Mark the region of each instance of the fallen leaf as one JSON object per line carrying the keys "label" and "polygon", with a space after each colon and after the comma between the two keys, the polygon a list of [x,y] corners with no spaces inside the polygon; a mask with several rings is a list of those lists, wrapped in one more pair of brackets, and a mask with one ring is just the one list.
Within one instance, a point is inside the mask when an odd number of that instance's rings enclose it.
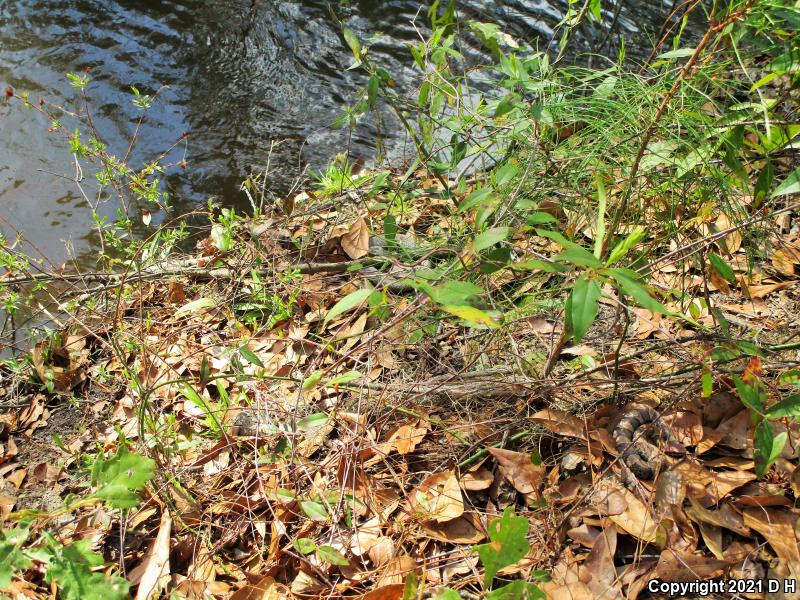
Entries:
{"label": "fallen leaf", "polygon": [[466,512],[459,517],[445,523],[439,523],[431,522],[422,524],[422,527],[426,534],[432,538],[440,541],[458,544],[475,544],[485,539],[486,535],[482,525],[480,515],[476,512]]}
{"label": "fallen leaf", "polygon": [[395,558],[382,568],[380,575],[376,584],[379,587],[390,585],[401,584],[407,579],[409,573],[417,570],[416,560],[409,556],[400,556]]}
{"label": "fallen leaf", "polygon": [[748,536],[752,533],[744,524],[744,520],[741,514],[740,514],[728,504],[722,504],[718,510],[710,510],[703,507],[695,499],[690,499],[691,506],[685,509],[686,514],[693,520],[698,523],[706,523],[725,528],[744,536]]}
{"label": "fallen leaf", "polygon": [[386,442],[381,446],[384,453],[389,454],[394,448],[399,454],[404,455],[413,451],[424,438],[429,428],[427,421],[418,419],[401,425],[390,434]]}
{"label": "fallen leaf", "polygon": [[461,479],[461,484],[464,489],[468,491],[479,491],[487,489],[490,487],[494,479],[493,475],[489,470],[482,466],[475,470],[465,473]]}
{"label": "fallen leaf", "polygon": [[636,538],[646,542],[654,542],[657,534],[657,525],[646,505],[627,489],[614,481],[609,479],[605,479],[597,484],[592,500],[593,505],[601,516],[606,516],[620,528]]}
{"label": "fallen leaf", "polygon": [[656,576],[662,580],[672,582],[689,582],[709,579],[721,576],[726,568],[730,563],[726,560],[713,559],[707,556],[667,548],[661,554],[656,570]]}
{"label": "fallen leaf", "polygon": [[786,510],[770,508],[750,508],[743,511],[744,522],[745,526],[752,528],[762,535],[773,549],[780,560],[792,566],[792,570],[800,569],[800,550],[798,550],[798,542],[795,532],[795,528],[797,521],[797,516]]}
{"label": "fallen leaf", "polygon": [[454,471],[450,470],[437,473],[424,480],[409,496],[409,503],[413,511],[426,520],[434,520],[441,523],[460,517],[464,511],[464,507],[461,489]]}
{"label": "fallen leaf", "polygon": [[256,583],[245,585],[230,596],[229,600],[284,600],[291,597],[289,590],[284,584],[277,583],[273,577],[269,576],[265,576]]}
{"label": "fallen leaf", "polygon": [[146,553],[141,563],[128,575],[131,583],[138,581],[138,588],[135,600],[148,600],[157,596],[159,592],[168,583],[170,576],[169,554],[170,550],[171,519],[167,511],[162,513],[158,534],[156,538]]}
{"label": "fallen leaf", "polygon": [[366,222],[362,216],[352,223],[347,231],[341,238],[341,242],[342,248],[350,258],[356,260],[367,255],[369,251],[369,230]]}
{"label": "fallen leaf", "polygon": [[744,285],[744,291],[749,298],[754,299],[762,299],[776,291],[784,288],[792,284],[792,282],[783,282],[779,283],[758,285]]}
{"label": "fallen leaf", "polygon": [[781,249],[780,249],[775,252],[771,258],[772,265],[782,274],[787,276],[791,276],[795,274],[795,263],[798,257],[794,253],[790,253]]}
{"label": "fallen leaf", "polygon": [[541,424],[553,433],[570,436],[586,440],[586,436],[584,422],[574,415],[561,411],[553,409],[545,409],[537,412],[530,418],[535,422]]}
{"label": "fallen leaf", "polygon": [[516,490],[523,494],[535,493],[538,497],[545,473],[545,468],[541,465],[535,465],[532,461],[530,455],[503,449],[488,447],[488,452],[497,460],[500,471]]}
{"label": "fallen leaf", "polygon": [[403,594],[406,584],[401,583],[397,584],[385,585],[376,589],[375,589],[363,596],[363,600],[399,600],[403,598]]}
{"label": "fallen leaf", "polygon": [[622,591],[618,582],[614,560],[617,544],[617,535],[616,528],[612,526],[604,529],[596,539],[589,555],[579,568],[579,577],[595,594],[595,598],[622,598]]}

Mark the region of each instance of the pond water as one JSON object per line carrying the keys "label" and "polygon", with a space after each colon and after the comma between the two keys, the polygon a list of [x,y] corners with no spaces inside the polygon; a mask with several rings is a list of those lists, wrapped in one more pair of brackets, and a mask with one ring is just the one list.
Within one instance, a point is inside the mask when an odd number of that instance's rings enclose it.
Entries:
{"label": "pond water", "polygon": [[[77,94],[64,75],[91,67],[92,83],[87,87],[97,128],[116,154],[123,155],[140,112],[131,102],[130,85],[150,94],[165,86],[140,132],[135,155],[140,160],[154,157],[188,132],[187,142],[170,155],[175,161],[185,157],[189,168],[170,170],[165,179],[179,209],[214,197],[225,205],[248,206],[239,188],[243,178],[265,166],[271,143],[280,141],[271,158],[273,189],[285,191],[307,163],[318,169],[347,146],[346,132],[331,130],[329,126],[364,82],[359,74],[346,70],[352,59],[325,2],[264,0],[0,0],[0,84],[67,107],[75,106]],[[85,266],[97,256],[85,201],[65,175],[73,177],[75,168],[62,135],[50,134],[44,117],[17,104],[0,103],[0,227],[7,235],[19,229],[36,247],[31,249],[57,264],[69,257],[68,246]],[[332,2],[333,10],[364,39],[380,31],[370,50],[402,83],[412,75],[406,44],[419,39],[412,20],[424,29],[426,7],[413,0]],[[509,34],[546,47],[567,3],[559,0],[465,0],[459,3],[460,17],[499,22]],[[629,49],[647,48],[671,6],[652,0],[616,0],[621,6],[603,0],[604,18],[609,22],[618,14],[610,37],[601,29],[586,32],[585,47],[591,48],[591,39],[609,38],[604,50],[613,54],[622,35]],[[351,142],[351,154],[369,159],[374,154],[375,130],[368,124],[358,130]],[[393,139],[395,155],[401,154],[406,140]],[[110,217],[117,210],[107,206]]]}

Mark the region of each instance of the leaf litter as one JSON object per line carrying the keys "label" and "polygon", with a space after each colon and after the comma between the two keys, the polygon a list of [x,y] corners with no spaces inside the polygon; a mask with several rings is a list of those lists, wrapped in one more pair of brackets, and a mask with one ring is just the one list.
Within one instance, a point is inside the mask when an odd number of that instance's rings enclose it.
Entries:
{"label": "leaf litter", "polygon": [[[164,594],[241,599],[363,597],[378,600],[400,599],[419,588],[447,598],[447,587],[468,596],[502,584],[509,597],[634,598],[645,595],[648,582],[742,577],[795,578],[800,570],[797,450],[800,432],[790,417],[800,413],[796,379],[787,374],[800,358],[796,346],[783,343],[781,356],[754,350],[744,339],[755,329],[779,343],[796,329],[796,307],[798,240],[790,240],[755,271],[741,268],[741,236],[730,234],[717,249],[727,260],[713,261],[708,285],[714,305],[666,303],[666,308],[699,323],[726,319],[743,343],[714,342],[687,322],[666,319],[645,308],[633,308],[630,332],[622,341],[616,306],[601,301],[598,319],[545,378],[540,370],[560,327],[558,312],[546,308],[510,320],[476,298],[502,292],[503,271],[485,276],[485,290],[455,279],[429,280],[422,266],[412,294],[398,294],[376,285],[360,271],[372,260],[369,239],[381,231],[382,209],[358,213],[304,196],[292,216],[268,217],[237,229],[239,256],[225,259],[225,278],[205,277],[201,271],[161,282],[138,281],[105,315],[115,323],[89,330],[76,326],[36,345],[25,377],[3,370],[3,412],[0,418],[0,512],[5,528],[36,509],[48,517],[32,526],[40,533],[53,530],[62,543],[87,543],[107,561],[123,565],[136,599]],[[655,407],[689,453],[679,458],[666,455],[655,481],[626,482],[612,435],[615,423],[630,406]],[[453,214],[434,188],[426,210],[399,222],[424,245]],[[558,249],[546,238],[504,230],[476,240],[479,246],[513,242],[554,256]],[[737,376],[762,393],[757,409],[771,418],[771,446],[764,447]],[[16,594],[47,597],[47,584],[31,569],[11,582]],[[152,481],[140,495],[143,472],[125,464],[126,443],[152,459]],[[60,507],[86,484],[110,504],[73,507],[67,520]],[[222,264],[210,240],[200,240],[194,260],[211,270]],[[667,266],[653,274],[655,285],[672,286],[678,273]],[[121,462],[96,461],[88,471],[83,456],[100,448]],[[459,257],[466,265],[478,263],[477,249],[466,244]],[[56,435],[48,453],[32,454],[32,446]],[[67,409],[74,417],[54,430],[48,424]],[[64,409],[70,394],[81,408]],[[708,232],[730,226],[716,221]]]}

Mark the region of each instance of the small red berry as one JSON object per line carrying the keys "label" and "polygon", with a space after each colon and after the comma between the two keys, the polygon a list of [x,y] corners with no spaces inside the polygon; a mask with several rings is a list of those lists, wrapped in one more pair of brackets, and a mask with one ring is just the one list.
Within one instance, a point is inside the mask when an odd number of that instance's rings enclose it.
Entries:
{"label": "small red berry", "polygon": [[8,97],[12,97],[14,96],[14,92],[12,88],[10,87],[9,87],[5,89],[5,95]]}
{"label": "small red berry", "polygon": [[39,100],[39,105],[42,106],[46,103],[45,102],[44,98],[40,97]]}

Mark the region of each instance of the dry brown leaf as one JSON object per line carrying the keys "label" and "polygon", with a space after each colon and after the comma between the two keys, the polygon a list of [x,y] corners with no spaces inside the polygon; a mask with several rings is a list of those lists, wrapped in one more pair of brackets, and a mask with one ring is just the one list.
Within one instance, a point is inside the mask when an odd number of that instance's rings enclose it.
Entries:
{"label": "dry brown leaf", "polygon": [[703,438],[703,428],[701,416],[691,412],[686,411],[682,411],[665,417],[678,442],[685,446],[693,446],[700,442]]}
{"label": "dry brown leaf", "polygon": [[795,274],[795,263],[798,257],[792,252],[792,253],[780,249],[775,252],[771,258],[772,265],[783,275],[791,276]]}
{"label": "dry brown leaf", "polygon": [[371,591],[364,596],[362,600],[400,600],[403,596],[405,585],[401,583],[395,584],[385,585]]}
{"label": "dry brown leaf", "polygon": [[241,588],[231,595],[229,600],[284,600],[291,597],[289,590],[284,584],[276,582],[274,578],[270,576],[265,576],[256,583],[246,585]]}
{"label": "dry brown leaf", "polygon": [[403,455],[414,451],[418,444],[422,442],[429,429],[429,423],[425,420],[417,419],[401,425],[394,431],[389,436],[387,440],[382,446],[382,451],[388,455],[395,448],[399,454]]}
{"label": "dry brown leaf", "polygon": [[[715,242],[725,254],[734,254],[741,247],[743,238],[742,233],[738,230],[734,230]],[[715,223],[716,228],[715,233],[729,229],[732,225],[731,220],[723,213],[720,214]]]}
{"label": "dry brown leaf", "polygon": [[735,532],[746,537],[752,533],[744,524],[743,516],[728,504],[722,504],[718,510],[710,510],[703,507],[695,499],[690,499],[691,506],[685,509],[686,514],[693,520],[698,523],[706,523],[725,528]]}
{"label": "dry brown leaf", "polygon": [[660,579],[671,582],[687,582],[710,579],[721,576],[726,568],[730,563],[726,560],[721,560],[702,555],[666,548],[661,555],[656,570],[656,576]]}
{"label": "dry brown leaf", "polygon": [[541,465],[535,465],[532,461],[530,455],[498,448],[487,447],[488,452],[497,460],[500,471],[516,490],[523,494],[533,493],[538,497],[545,473],[545,468]]}
{"label": "dry brown leaf", "polygon": [[404,583],[409,573],[417,570],[416,560],[409,556],[400,556],[395,558],[386,565],[383,568],[376,584],[377,587]]}
{"label": "dry brown leaf", "polygon": [[142,561],[129,575],[129,579],[133,585],[139,584],[135,600],[148,600],[157,596],[160,590],[164,588],[169,581],[170,575],[169,555],[170,551],[171,519],[166,510],[162,514],[158,533],[156,538],[146,553]]}
{"label": "dry brown leaf", "polygon": [[360,556],[367,552],[380,539],[381,535],[380,518],[376,516],[362,524],[358,525],[356,531],[351,540],[350,547],[351,553],[355,556]]}
{"label": "dry brown leaf", "polygon": [[795,531],[798,516],[787,510],[770,508],[750,508],[743,511],[745,525],[752,528],[762,535],[773,549],[780,560],[791,566],[796,575],[800,566],[800,552]]}
{"label": "dry brown leaf", "polygon": [[586,436],[584,422],[574,415],[561,411],[553,409],[545,409],[537,412],[531,418],[533,421],[542,425],[552,432],[577,438],[587,440]]}
{"label": "dry brown leaf", "polygon": [[53,483],[57,481],[61,473],[62,470],[48,463],[43,462],[35,466],[32,471],[33,477],[39,481],[49,483]]}
{"label": "dry brown leaf", "polygon": [[450,470],[437,473],[424,480],[409,496],[409,503],[413,512],[417,513],[423,520],[434,520],[441,523],[460,517],[464,511],[464,507],[461,489],[454,471]]}
{"label": "dry brown leaf", "polygon": [[618,580],[614,560],[617,543],[617,535],[616,528],[612,526],[604,529],[596,539],[591,551],[579,569],[580,580],[587,585],[595,594],[595,598],[622,598],[622,592]]}
{"label": "dry brown leaf", "polygon": [[300,570],[290,585],[290,590],[293,595],[302,596],[306,595],[311,596],[315,596],[320,592],[327,589],[327,586],[314,577],[304,571]]}
{"label": "dry brown leaf", "polygon": [[719,560],[724,560],[724,554],[722,546],[722,528],[718,526],[703,522],[700,522],[698,525],[705,544],[715,557]]}
{"label": "dry brown leaf", "polygon": [[738,450],[742,450],[748,447],[751,443],[752,437],[750,433],[752,422],[751,416],[749,410],[742,410],[734,416],[724,421],[717,427],[717,431],[723,435],[719,442],[720,444]]}
{"label": "dry brown leaf", "polygon": [[439,523],[431,522],[422,524],[423,530],[432,538],[440,541],[458,544],[475,544],[485,539],[486,535],[482,525],[480,515],[476,512],[466,512],[459,517],[445,523]]}
{"label": "dry brown leaf", "polygon": [[597,537],[601,534],[602,530],[588,525],[586,523],[582,523],[581,525],[567,531],[567,536],[573,540],[588,548],[592,548]]}
{"label": "dry brown leaf", "polygon": [[371,546],[368,552],[369,557],[375,567],[381,567],[394,559],[396,553],[394,543],[390,537],[381,537]]}
{"label": "dry brown leaf", "polygon": [[367,255],[369,251],[369,232],[368,225],[362,216],[351,224],[347,232],[341,236],[341,242],[342,248],[350,258],[356,260]]}
{"label": "dry brown leaf", "polygon": [[730,294],[731,290],[729,282],[716,270],[713,265],[709,265],[709,288],[713,290],[717,290],[725,294]]}
{"label": "dry brown leaf", "polygon": [[713,473],[713,481],[707,485],[706,489],[712,501],[716,503],[723,499],[727,494],[736,489],[757,478],[754,473],[746,471],[723,471],[725,472]]}
{"label": "dry brown leaf", "polygon": [[[593,505],[601,516],[606,516],[620,528],[636,538],[646,542],[655,542],[658,527],[646,505],[627,489],[611,479],[605,479],[597,484],[592,500]],[[625,505],[620,512],[621,505]]]}
{"label": "dry brown leaf", "polygon": [[461,479],[461,484],[464,489],[468,491],[479,491],[487,489],[490,487],[494,479],[493,475],[489,470],[482,466],[472,471],[470,471],[464,474]]}
{"label": "dry brown leaf", "polygon": [[780,282],[782,283],[777,283],[757,285],[745,285],[743,290],[750,299],[762,299],[776,291],[784,288],[792,284],[792,282]]}

